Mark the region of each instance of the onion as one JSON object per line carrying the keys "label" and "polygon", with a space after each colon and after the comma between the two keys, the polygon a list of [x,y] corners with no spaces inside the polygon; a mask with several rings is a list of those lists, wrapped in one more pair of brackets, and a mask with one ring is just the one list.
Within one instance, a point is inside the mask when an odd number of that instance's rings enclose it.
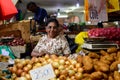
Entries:
{"label": "onion", "polygon": [[32,57],[31,61],[34,62],[39,62],[39,59],[36,57]]}
{"label": "onion", "polygon": [[31,80],[30,74],[26,74],[25,76],[27,80]]}
{"label": "onion", "polygon": [[75,71],[73,70],[68,70],[68,72],[69,76],[73,76],[75,73]]}
{"label": "onion", "polygon": [[59,76],[60,72],[58,69],[55,69],[54,71],[56,76]]}
{"label": "onion", "polygon": [[82,73],[84,71],[83,68],[78,68],[78,72]]}
{"label": "onion", "polygon": [[81,64],[80,63],[76,63],[75,66],[76,68],[80,68],[81,66]]}
{"label": "onion", "polygon": [[15,59],[15,63],[20,63],[21,60],[19,59]]}
{"label": "onion", "polygon": [[53,62],[52,59],[48,59],[47,61],[48,63],[52,63]]}
{"label": "onion", "polygon": [[71,80],[76,80],[75,77],[76,76],[71,76]]}
{"label": "onion", "polygon": [[77,64],[77,61],[75,60],[70,60],[71,64],[73,65]]}
{"label": "onion", "polygon": [[20,77],[19,80],[27,80],[27,78],[25,77]]}
{"label": "onion", "polygon": [[16,65],[18,69],[22,69],[23,68],[23,64],[19,63],[16,64]]}
{"label": "onion", "polygon": [[25,76],[27,73],[26,72],[22,72],[21,75],[21,76]]}
{"label": "onion", "polygon": [[66,62],[62,59],[59,60],[60,65],[64,65],[65,63]]}
{"label": "onion", "polygon": [[29,59],[24,60],[27,62],[25,63],[30,63],[32,61]]}
{"label": "onion", "polygon": [[65,63],[66,65],[70,65],[70,61],[66,61]]}
{"label": "onion", "polygon": [[58,62],[53,62],[52,64],[53,68],[58,68],[60,66]]}
{"label": "onion", "polygon": [[25,60],[22,60],[21,63],[24,67],[26,64],[27,64]]}
{"label": "onion", "polygon": [[41,63],[36,63],[35,66],[38,67],[42,66]]}
{"label": "onion", "polygon": [[69,69],[74,69],[74,65],[69,65],[69,67],[68,65]]}
{"label": "onion", "polygon": [[45,61],[41,64],[45,65],[48,64],[47,61]]}
{"label": "onion", "polygon": [[47,53],[44,57],[46,60],[50,58],[50,57]]}
{"label": "onion", "polygon": [[67,76],[68,74],[67,70],[62,70],[61,69],[60,74],[63,75]]}
{"label": "onion", "polygon": [[28,72],[29,71],[28,67],[25,66],[23,69],[24,72]]}
{"label": "onion", "polygon": [[66,76],[64,75],[60,75],[59,79],[62,80],[66,80]]}
{"label": "onion", "polygon": [[12,71],[12,73],[16,73],[17,69],[15,66],[13,66]]}
{"label": "onion", "polygon": [[78,80],[81,80],[83,76],[82,77],[82,73],[79,72],[75,74],[75,78]]}
{"label": "onion", "polygon": [[16,73],[19,77],[23,71],[22,69],[18,69],[16,72]]}
{"label": "onion", "polygon": [[25,67],[28,67],[29,70],[32,69],[32,65],[30,64],[29,64]]}
{"label": "onion", "polygon": [[51,54],[53,55],[50,55],[51,59],[57,59],[57,56],[55,54]]}
{"label": "onion", "polygon": [[64,65],[61,65],[57,67],[59,68],[57,69],[61,70],[65,69]]}
{"label": "onion", "polygon": [[52,78],[49,80],[57,80],[57,78]]}
{"label": "onion", "polygon": [[71,78],[67,77],[66,80],[71,80]]}

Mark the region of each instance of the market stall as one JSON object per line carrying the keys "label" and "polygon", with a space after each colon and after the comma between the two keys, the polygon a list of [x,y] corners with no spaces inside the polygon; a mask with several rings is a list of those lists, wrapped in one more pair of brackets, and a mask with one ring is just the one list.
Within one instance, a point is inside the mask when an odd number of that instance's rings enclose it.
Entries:
{"label": "market stall", "polygon": [[[84,56],[79,55],[72,55],[68,57],[62,56],[50,55],[46,54],[45,56],[41,57],[34,57],[30,59],[15,59],[15,63],[14,63],[13,67],[9,67],[8,69],[11,73],[11,78],[7,80],[20,80],[18,79],[27,80],[33,80],[40,79],[44,78],[52,80],[82,80],[86,79],[93,80],[103,80],[101,79],[110,80],[119,80],[120,78],[119,68],[120,60],[119,62],[120,55],[119,50],[114,47],[111,48],[106,49],[108,50],[99,50],[99,52],[89,52],[89,54]],[[49,75],[51,76],[48,76]]]}

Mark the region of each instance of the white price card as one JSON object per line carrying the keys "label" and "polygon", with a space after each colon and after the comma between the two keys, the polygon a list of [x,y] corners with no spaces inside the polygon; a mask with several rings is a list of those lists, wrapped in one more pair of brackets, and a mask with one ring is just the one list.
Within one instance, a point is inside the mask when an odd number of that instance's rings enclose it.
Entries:
{"label": "white price card", "polygon": [[55,77],[55,73],[54,72],[51,64],[49,64],[42,66],[42,67],[31,70],[30,69],[30,73],[32,80],[48,80]]}
{"label": "white price card", "polygon": [[1,50],[2,54],[2,55],[7,56],[9,56],[9,51],[7,51],[4,49]]}
{"label": "white price card", "polygon": [[118,72],[120,72],[120,64],[118,64]]}

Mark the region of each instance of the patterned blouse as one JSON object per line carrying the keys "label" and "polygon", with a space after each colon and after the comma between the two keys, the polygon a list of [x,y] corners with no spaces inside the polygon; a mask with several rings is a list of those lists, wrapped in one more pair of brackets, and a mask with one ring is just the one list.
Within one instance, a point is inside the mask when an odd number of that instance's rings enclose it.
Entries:
{"label": "patterned blouse", "polygon": [[66,39],[63,35],[59,35],[55,38],[52,39],[51,37],[51,39],[46,36],[48,35],[44,35],[39,41],[35,48],[32,50],[35,51],[39,52],[39,53],[43,51],[44,52],[46,52],[50,54],[58,54],[56,55],[70,54],[71,52],[69,46],[69,45]]}

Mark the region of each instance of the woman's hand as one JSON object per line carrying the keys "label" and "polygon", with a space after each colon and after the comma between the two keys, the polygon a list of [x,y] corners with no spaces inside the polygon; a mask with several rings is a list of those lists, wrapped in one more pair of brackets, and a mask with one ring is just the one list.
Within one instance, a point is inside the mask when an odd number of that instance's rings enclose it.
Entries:
{"label": "woman's hand", "polygon": [[32,56],[37,57],[42,56],[46,54],[46,53],[43,52],[43,51],[39,53],[40,52],[34,51],[32,51],[31,56],[34,57]]}

